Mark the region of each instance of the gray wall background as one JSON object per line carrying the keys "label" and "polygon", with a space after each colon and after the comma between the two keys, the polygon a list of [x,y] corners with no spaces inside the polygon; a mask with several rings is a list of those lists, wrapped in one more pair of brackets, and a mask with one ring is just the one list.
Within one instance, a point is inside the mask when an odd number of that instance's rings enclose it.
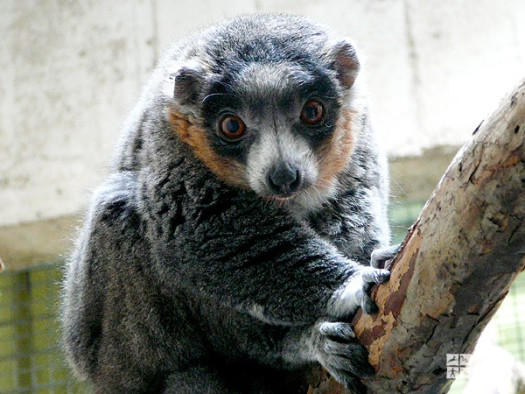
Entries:
{"label": "gray wall background", "polygon": [[172,40],[185,35],[188,31],[240,13],[263,12],[289,12],[304,15],[333,26],[342,35],[349,36],[358,44],[363,56],[375,121],[390,156],[418,155],[435,146],[462,144],[488,112],[495,108],[502,96],[525,76],[525,0],[326,0],[322,1],[230,0],[226,1],[152,0],[109,1],[99,0],[0,0],[0,226],[10,225],[73,214],[85,208],[91,190],[105,174],[122,122],[138,97],[140,90],[157,58]]}

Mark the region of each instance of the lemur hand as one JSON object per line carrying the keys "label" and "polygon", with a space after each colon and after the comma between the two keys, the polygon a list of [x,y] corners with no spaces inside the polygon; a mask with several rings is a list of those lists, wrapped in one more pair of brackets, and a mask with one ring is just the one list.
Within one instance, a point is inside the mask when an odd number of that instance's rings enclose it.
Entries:
{"label": "lemur hand", "polygon": [[317,350],[318,361],[329,374],[353,393],[366,393],[366,388],[359,378],[372,376],[375,372],[374,368],[370,364],[368,360],[368,351],[359,342],[356,338],[350,323],[340,322],[322,322],[315,326],[318,331],[318,352]]}

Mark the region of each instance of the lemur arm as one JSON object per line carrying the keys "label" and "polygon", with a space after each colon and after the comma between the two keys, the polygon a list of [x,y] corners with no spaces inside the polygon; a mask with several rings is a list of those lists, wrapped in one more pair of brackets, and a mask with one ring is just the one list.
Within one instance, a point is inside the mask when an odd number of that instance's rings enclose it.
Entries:
{"label": "lemur arm", "polygon": [[[244,311],[266,322],[285,325],[311,324],[321,317],[328,316],[333,318],[346,317],[362,305],[367,312],[374,312],[375,305],[366,292],[371,283],[381,283],[388,279],[389,271],[363,266],[343,256],[334,246],[322,239],[306,226],[294,220],[284,211],[280,212],[273,207],[235,203],[221,211],[208,213],[201,209],[201,214],[206,216],[205,223],[206,229],[199,231],[199,225],[187,220],[180,226],[190,225],[198,230],[192,231],[182,229],[169,247],[171,250],[186,251],[182,257],[182,264],[177,274],[180,281],[187,284],[189,289],[211,299],[219,297],[218,301]],[[272,213],[263,211],[272,208]]]}
{"label": "lemur arm", "polygon": [[[369,283],[379,283],[388,279],[388,271],[363,266],[346,258],[334,247],[306,227],[293,220],[283,212],[265,216],[257,205],[244,207],[244,212],[229,212],[227,207],[205,218],[187,216],[182,226],[190,226],[172,237],[171,242],[150,242],[161,248],[152,250],[152,259],[163,267],[157,271],[160,276],[169,275],[164,281],[186,289],[190,297],[195,294],[245,312],[265,322],[281,325],[313,324],[319,318],[327,316],[334,318],[347,316],[360,306],[371,312],[375,306],[366,292]],[[112,260],[129,261],[144,248],[149,248],[140,229],[141,222],[134,207],[136,188],[134,177],[127,173],[119,173],[110,178],[99,190],[95,196],[91,211],[70,266],[73,273],[66,285],[66,310],[73,309],[81,310],[76,322],[69,322],[79,329],[97,333],[97,327],[88,326],[99,324],[101,307],[104,302],[104,283],[116,279],[106,271],[113,265]],[[79,352],[87,349],[88,344],[76,344]],[[201,232],[199,223],[207,225]],[[200,209],[200,215],[206,215],[206,210]],[[237,210],[240,204],[232,204]]]}
{"label": "lemur arm", "polygon": [[92,204],[70,260],[64,286],[64,302],[62,312],[62,321],[64,328],[64,343],[67,355],[79,376],[93,376],[98,364],[100,342],[103,335],[104,316],[107,311],[106,304],[112,302],[110,297],[115,297],[107,288],[115,285],[109,282],[119,280],[115,261],[129,261],[140,257],[136,254],[147,252],[138,245],[143,242],[137,222],[138,217],[132,205],[135,185],[134,177],[129,173],[122,173],[109,178],[94,194]]}

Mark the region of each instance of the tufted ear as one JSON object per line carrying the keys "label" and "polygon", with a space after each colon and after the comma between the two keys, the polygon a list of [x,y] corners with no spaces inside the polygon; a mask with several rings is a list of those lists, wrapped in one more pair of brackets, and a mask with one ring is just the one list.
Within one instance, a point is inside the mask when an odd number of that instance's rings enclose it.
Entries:
{"label": "tufted ear", "polygon": [[351,88],[356,80],[360,67],[360,63],[354,47],[348,41],[341,41],[334,45],[331,52],[331,57],[333,61],[333,67],[337,74],[337,77],[341,83],[345,88]]}
{"label": "tufted ear", "polygon": [[174,98],[182,105],[194,105],[198,102],[202,86],[204,82],[204,78],[200,69],[183,66],[173,75],[174,83],[175,81],[174,90]]}

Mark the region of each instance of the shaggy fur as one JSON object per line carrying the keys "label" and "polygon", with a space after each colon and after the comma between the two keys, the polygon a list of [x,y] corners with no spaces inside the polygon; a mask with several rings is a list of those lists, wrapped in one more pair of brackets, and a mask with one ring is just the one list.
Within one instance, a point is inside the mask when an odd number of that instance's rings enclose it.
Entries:
{"label": "shaggy fur", "polygon": [[[364,390],[359,378],[373,373],[364,348],[355,340],[348,320],[359,306],[372,313],[375,306],[366,292],[372,284],[387,280],[390,272],[369,266],[372,250],[387,246],[389,237],[386,215],[388,183],[384,156],[380,153],[367,114],[366,101],[359,92],[359,62],[353,46],[322,27],[302,18],[279,15],[242,17],[208,29],[174,45],[154,72],[126,126],[110,175],[94,194],[89,212],[68,264],[63,297],[62,320],[66,353],[77,375],[92,382],[98,392],[306,392],[305,372],[318,362],[355,392]],[[300,188],[291,196],[272,195],[266,179],[271,166],[290,165],[301,175]],[[237,114],[247,124],[246,136],[239,142],[225,141],[218,131],[218,121],[225,112]],[[326,113],[322,123],[311,127],[299,121],[302,106],[312,98],[322,102]]]}

